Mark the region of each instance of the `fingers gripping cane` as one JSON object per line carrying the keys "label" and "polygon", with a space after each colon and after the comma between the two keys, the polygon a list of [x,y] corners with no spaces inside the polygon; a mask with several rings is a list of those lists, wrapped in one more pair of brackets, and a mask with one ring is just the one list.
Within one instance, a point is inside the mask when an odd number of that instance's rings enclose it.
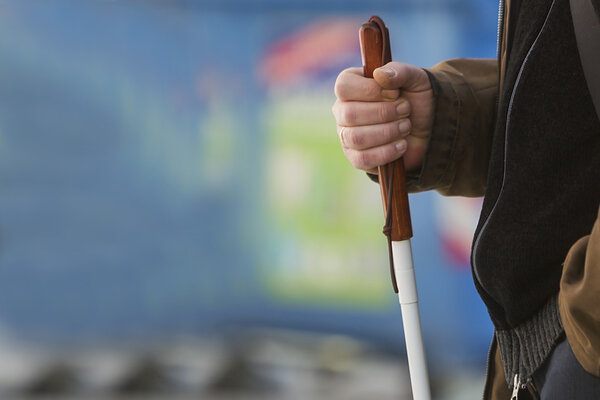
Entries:
{"label": "fingers gripping cane", "polygon": [[[401,307],[413,397],[414,400],[431,400],[426,361],[423,342],[410,238],[413,237],[403,161],[399,159],[391,163],[378,167],[379,178],[385,215],[384,233],[388,238],[390,261],[390,270],[394,289],[398,296]],[[377,16],[373,16],[360,29],[360,40],[365,76],[371,78],[375,69],[391,61],[391,54],[388,31],[383,21]]]}

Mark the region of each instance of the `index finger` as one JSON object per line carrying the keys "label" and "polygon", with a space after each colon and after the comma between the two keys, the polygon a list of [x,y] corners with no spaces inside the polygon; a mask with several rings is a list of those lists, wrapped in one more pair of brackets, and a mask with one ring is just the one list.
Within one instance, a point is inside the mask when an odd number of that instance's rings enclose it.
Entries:
{"label": "index finger", "polygon": [[384,89],[373,79],[364,77],[362,68],[355,67],[349,68],[341,72],[338,76],[335,85],[335,94],[338,99],[344,101],[361,101],[370,102],[393,101],[397,100],[400,94],[398,89]]}

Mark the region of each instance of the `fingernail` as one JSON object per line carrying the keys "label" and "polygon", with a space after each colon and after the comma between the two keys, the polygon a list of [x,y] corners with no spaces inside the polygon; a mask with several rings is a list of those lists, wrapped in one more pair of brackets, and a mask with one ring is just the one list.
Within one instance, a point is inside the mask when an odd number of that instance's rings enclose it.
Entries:
{"label": "fingernail", "polygon": [[395,144],[397,151],[402,153],[406,150],[407,146],[407,141],[405,140],[401,140]]}
{"label": "fingernail", "polygon": [[396,107],[396,111],[398,116],[404,116],[404,117],[408,116],[409,112],[409,104],[404,100],[403,99]]}
{"label": "fingernail", "polygon": [[395,73],[396,72],[392,69],[388,67],[380,67],[378,70],[385,74],[387,78],[391,78],[394,77]]}
{"label": "fingernail", "polygon": [[404,119],[400,121],[398,125],[400,133],[404,136],[408,135],[410,132],[410,128],[411,124],[409,120],[408,119]]}

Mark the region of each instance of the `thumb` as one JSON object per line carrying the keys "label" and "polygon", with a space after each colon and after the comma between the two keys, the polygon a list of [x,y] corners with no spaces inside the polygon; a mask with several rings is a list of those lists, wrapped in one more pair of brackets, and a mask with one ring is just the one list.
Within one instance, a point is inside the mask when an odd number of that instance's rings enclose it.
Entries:
{"label": "thumb", "polygon": [[376,82],[384,89],[401,89],[409,91],[418,91],[427,90],[431,87],[428,76],[424,70],[418,67],[409,64],[398,62],[391,62],[373,71],[373,76]]}

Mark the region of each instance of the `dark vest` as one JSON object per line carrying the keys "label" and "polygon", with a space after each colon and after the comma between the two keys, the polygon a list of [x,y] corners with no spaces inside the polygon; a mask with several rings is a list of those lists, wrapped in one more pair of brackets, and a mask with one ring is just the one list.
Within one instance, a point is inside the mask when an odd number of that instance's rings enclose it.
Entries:
{"label": "dark vest", "polygon": [[600,125],[584,77],[573,30],[568,0],[526,0],[511,17],[509,37],[510,48],[492,148],[487,188],[479,224],[475,236],[472,257],[476,286],[485,302],[497,329],[511,329],[528,320],[558,291],[563,261],[571,245],[581,237],[589,234],[597,215],[600,202]]}

